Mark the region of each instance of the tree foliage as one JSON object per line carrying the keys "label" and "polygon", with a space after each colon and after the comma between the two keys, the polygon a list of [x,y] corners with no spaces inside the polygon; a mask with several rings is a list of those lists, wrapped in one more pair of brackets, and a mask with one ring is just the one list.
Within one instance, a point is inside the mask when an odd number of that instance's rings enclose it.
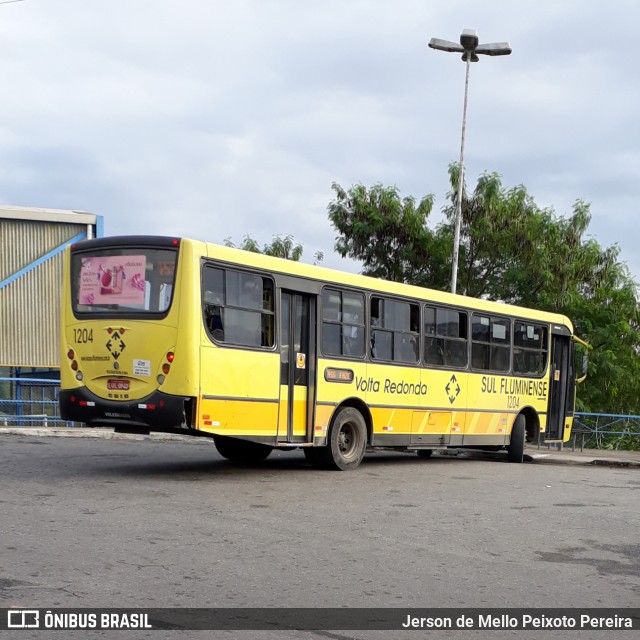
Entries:
{"label": "tree foliage", "polygon": [[[302,257],[304,248],[302,244],[296,243],[292,235],[287,235],[283,237],[279,235],[274,235],[271,243],[264,244],[261,250],[258,242],[247,233],[238,247],[227,237],[224,241],[225,246],[242,249],[248,251],[291,260],[299,262]],[[322,252],[318,251],[314,253],[314,264],[321,262],[325,256]]]}
{"label": "tree foliage", "polygon": [[[567,314],[574,322],[577,332],[592,344],[589,377],[578,393],[579,408],[591,411],[640,414],[640,319],[637,288],[625,265],[621,263],[618,245],[604,248],[587,234],[591,218],[588,204],[577,199],[569,216],[561,217],[551,208],[540,208],[523,185],[507,189],[496,172],[481,175],[473,192],[469,194],[463,184],[458,280],[457,291],[463,294]],[[346,190],[334,183],[335,197],[328,206],[329,219],[338,233],[335,248],[340,255],[361,261],[365,274],[449,291],[455,207],[459,173],[457,164],[449,167],[451,189],[444,210],[445,220],[431,228],[428,224],[434,201],[433,195],[424,196],[417,205],[413,197],[401,197],[398,189],[377,184],[369,189],[360,184]]]}
{"label": "tree foliage", "polygon": [[433,208],[434,196],[430,194],[423,197],[418,204],[413,197],[401,198],[398,187],[387,187],[377,184],[368,190],[360,183],[347,191],[334,182],[332,187],[336,195],[328,207],[330,221],[340,234],[336,240],[335,249],[342,257],[349,257],[363,262],[363,274],[400,282],[413,283],[429,275],[423,272],[431,266],[439,273],[443,267],[441,262],[428,260],[430,256],[442,254],[446,247],[427,229],[427,222]]}

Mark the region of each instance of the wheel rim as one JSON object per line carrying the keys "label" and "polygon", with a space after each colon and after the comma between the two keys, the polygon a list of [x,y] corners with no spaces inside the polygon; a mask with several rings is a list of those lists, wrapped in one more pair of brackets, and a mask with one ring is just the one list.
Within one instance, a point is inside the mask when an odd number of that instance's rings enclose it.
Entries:
{"label": "wheel rim", "polygon": [[359,446],[359,432],[356,426],[352,423],[345,423],[340,429],[338,436],[338,446],[341,456],[345,459],[349,459],[355,457],[357,454]]}

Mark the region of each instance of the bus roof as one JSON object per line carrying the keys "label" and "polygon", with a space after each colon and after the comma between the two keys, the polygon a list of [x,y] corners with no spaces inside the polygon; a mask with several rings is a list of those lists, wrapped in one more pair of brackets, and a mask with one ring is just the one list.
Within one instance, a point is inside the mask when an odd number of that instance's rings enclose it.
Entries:
{"label": "bus roof", "polygon": [[134,246],[173,246],[184,243],[191,244],[195,253],[200,253],[210,258],[244,267],[253,267],[269,272],[291,275],[331,284],[342,285],[358,289],[388,294],[399,297],[411,298],[502,315],[516,316],[538,321],[563,325],[573,333],[573,326],[569,318],[561,314],[456,294],[403,283],[399,283],[382,279],[294,261],[193,239],[164,236],[113,236],[81,242],[75,246],[79,250],[117,245]]}
{"label": "bus roof", "polygon": [[322,281],[327,283],[344,285],[359,289],[412,298],[503,315],[517,316],[540,321],[565,325],[573,334],[573,326],[569,318],[561,314],[466,296],[409,284],[390,281],[379,278],[346,272],[321,266],[313,265],[209,243],[205,243],[208,249],[208,257],[240,265],[249,266],[274,272]]}

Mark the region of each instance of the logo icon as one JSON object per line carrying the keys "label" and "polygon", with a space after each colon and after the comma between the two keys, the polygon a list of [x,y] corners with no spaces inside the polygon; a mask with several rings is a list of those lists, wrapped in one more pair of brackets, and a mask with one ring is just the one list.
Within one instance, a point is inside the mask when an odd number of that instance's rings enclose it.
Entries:
{"label": "logo icon", "polygon": [[105,346],[116,362],[122,353],[126,346],[122,337],[124,333],[124,329],[116,329],[108,328],[107,330],[110,336]]}
{"label": "logo icon", "polygon": [[11,629],[39,628],[39,610],[12,609],[7,611],[8,620],[7,627]]}
{"label": "logo icon", "polygon": [[450,403],[453,404],[457,398],[461,391],[460,386],[454,373],[446,386],[445,390],[448,396]]}

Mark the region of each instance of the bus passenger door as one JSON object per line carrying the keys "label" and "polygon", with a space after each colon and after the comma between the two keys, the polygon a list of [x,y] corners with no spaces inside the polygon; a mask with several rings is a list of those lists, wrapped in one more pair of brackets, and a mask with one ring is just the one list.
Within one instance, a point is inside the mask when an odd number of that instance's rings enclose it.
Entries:
{"label": "bus passenger door", "polygon": [[278,427],[278,443],[296,443],[311,442],[313,438],[313,426],[316,360],[315,356],[316,346],[316,297],[298,292],[282,291],[280,303],[280,344],[281,354],[280,377],[280,397]]}
{"label": "bus passenger door", "polygon": [[557,441],[563,439],[565,418],[568,410],[571,406],[570,397],[572,390],[569,385],[570,371],[570,337],[560,335],[552,335],[552,355],[550,377],[550,387],[547,426],[545,434],[545,441]]}

